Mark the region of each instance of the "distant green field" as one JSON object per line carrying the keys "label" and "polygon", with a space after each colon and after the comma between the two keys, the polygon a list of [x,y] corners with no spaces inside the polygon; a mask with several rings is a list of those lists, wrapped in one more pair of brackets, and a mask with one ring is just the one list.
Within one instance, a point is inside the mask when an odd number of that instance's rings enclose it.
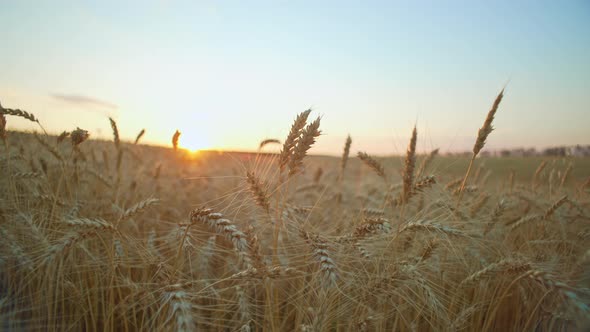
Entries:
{"label": "distant green field", "polygon": [[[558,173],[562,175],[571,163],[573,167],[569,176],[570,185],[583,181],[590,176],[590,158],[570,157],[534,157],[493,157],[477,158],[473,170],[472,177],[476,175],[478,168],[481,167],[480,176],[484,176],[489,171],[493,172],[490,175],[489,180],[494,181],[501,181],[507,179],[512,171],[514,171],[516,182],[529,182],[539,165],[545,160],[547,164],[542,173],[541,178],[547,178],[553,168],[556,177]],[[445,178],[452,177],[460,177],[464,175],[469,163],[469,157],[449,156],[437,156],[434,160],[429,168],[429,173],[438,174],[444,174]],[[384,166],[401,170],[403,162],[403,157],[390,157],[384,159]],[[418,165],[419,165],[423,157],[418,157]]]}
{"label": "distant green field", "polygon": [[[519,182],[526,182],[531,180],[534,172],[544,159],[548,162],[543,172],[546,177],[552,170],[564,172],[570,163],[573,167],[570,176],[570,180],[575,179],[579,180],[587,178],[590,174],[590,158],[558,158],[536,157],[493,157],[489,158],[478,158],[475,165],[477,167],[482,166],[491,171],[494,178],[507,178],[513,170],[516,178]],[[433,164],[436,170],[449,174],[460,176],[464,175],[469,162],[469,158],[455,157],[440,157]]]}

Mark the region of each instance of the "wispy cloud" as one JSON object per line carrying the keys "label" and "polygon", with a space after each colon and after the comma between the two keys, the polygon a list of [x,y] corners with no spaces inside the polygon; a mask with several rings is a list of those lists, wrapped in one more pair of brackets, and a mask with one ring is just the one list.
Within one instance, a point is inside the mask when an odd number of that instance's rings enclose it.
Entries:
{"label": "wispy cloud", "polygon": [[69,94],[51,93],[50,96],[60,101],[70,104],[78,106],[82,106],[99,108],[104,110],[105,109],[113,111],[118,109],[117,105],[113,103],[88,96],[73,94]]}

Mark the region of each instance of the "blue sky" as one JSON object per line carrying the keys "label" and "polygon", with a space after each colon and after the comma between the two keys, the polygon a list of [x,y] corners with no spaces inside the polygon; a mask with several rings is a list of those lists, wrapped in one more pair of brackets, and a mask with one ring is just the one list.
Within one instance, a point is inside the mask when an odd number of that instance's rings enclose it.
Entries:
{"label": "blue sky", "polygon": [[[587,129],[590,119],[590,2],[586,1],[450,1],[377,2],[373,1],[153,1],[120,2],[116,1],[0,1],[0,87],[0,102],[7,107],[20,107],[36,114],[50,131],[57,132],[79,126],[89,130],[94,137],[109,137],[108,115],[117,119],[123,138],[131,139],[144,127],[147,142],[167,145],[175,129],[182,131],[181,144],[189,148],[255,149],[259,141],[267,137],[283,139],[295,115],[311,106],[322,119],[323,134],[313,152],[339,154],[347,133],[353,136],[353,149],[382,154],[403,152],[414,122],[418,125],[420,151],[440,147],[444,152],[469,149],[497,93],[509,81],[495,124],[497,129],[489,139],[489,148],[590,143]],[[10,118],[9,128],[32,129],[28,123]]]}

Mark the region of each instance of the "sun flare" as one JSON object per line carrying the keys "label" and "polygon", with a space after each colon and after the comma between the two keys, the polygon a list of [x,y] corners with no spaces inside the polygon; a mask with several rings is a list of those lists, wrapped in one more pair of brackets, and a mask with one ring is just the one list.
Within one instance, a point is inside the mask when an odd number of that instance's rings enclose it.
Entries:
{"label": "sun flare", "polygon": [[201,136],[197,133],[192,132],[183,133],[180,137],[179,142],[180,147],[189,151],[193,154],[198,154],[202,150],[210,149],[211,145],[210,140],[203,136]]}

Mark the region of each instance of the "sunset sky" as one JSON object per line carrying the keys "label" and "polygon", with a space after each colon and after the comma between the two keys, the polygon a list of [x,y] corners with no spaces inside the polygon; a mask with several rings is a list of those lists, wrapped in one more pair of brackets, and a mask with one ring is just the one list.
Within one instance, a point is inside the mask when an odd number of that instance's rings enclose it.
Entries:
{"label": "sunset sky", "polygon": [[[489,149],[524,146],[542,147],[566,144],[590,144],[590,1],[171,1],[0,1],[0,101],[4,107],[20,108],[35,114],[49,131],[55,133],[80,127],[89,130],[93,138],[110,138],[109,115],[118,122],[122,138],[131,140],[142,128],[146,128],[145,143],[168,144],[176,128],[182,132],[181,145],[191,149],[201,148],[254,150],[263,138],[285,138],[295,115],[311,106],[314,116],[322,116],[322,135],[312,153],[340,154],[347,133],[353,137],[353,151],[363,150],[375,154],[403,153],[413,125],[417,122],[420,152],[440,147],[442,151],[469,150],[497,93],[507,84],[506,96],[497,114],[494,133],[488,138]],[[37,129],[29,123],[9,117],[9,129]]]}

